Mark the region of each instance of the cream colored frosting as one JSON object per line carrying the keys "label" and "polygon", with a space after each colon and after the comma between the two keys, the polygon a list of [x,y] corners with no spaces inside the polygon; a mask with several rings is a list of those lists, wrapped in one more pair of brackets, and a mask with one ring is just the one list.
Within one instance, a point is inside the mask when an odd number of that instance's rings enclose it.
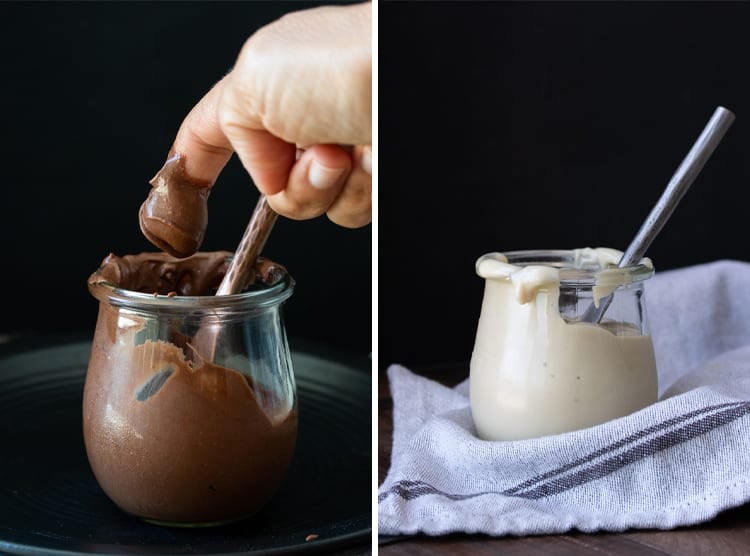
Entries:
{"label": "cream colored frosting", "polygon": [[[566,322],[559,312],[560,271],[550,266],[538,265],[518,266],[510,264],[502,253],[491,253],[477,260],[477,273],[487,280],[471,365],[470,395],[472,411],[478,435],[484,439],[505,440],[528,438],[579,429],[630,413],[655,401],[657,392],[655,361],[651,338],[629,323],[607,322],[600,324]],[[622,255],[618,250],[600,248],[574,250],[575,268],[597,268],[616,265]],[[597,301],[631,280],[629,272],[614,268],[597,271],[593,295]],[[643,264],[651,267],[651,262],[644,258]]]}
{"label": "cream colored frosting", "polygon": [[[523,304],[531,301],[539,289],[560,284],[560,271],[556,268],[543,265],[532,265],[520,266],[509,264],[506,256],[501,253],[490,253],[479,258],[476,264],[476,273],[486,279],[510,279],[514,285],[518,302]],[[616,268],[624,252],[615,249],[614,248],[580,248],[572,251],[573,257],[572,267],[580,269],[598,269],[596,273],[596,282],[593,288],[594,303],[598,306],[600,300],[610,294],[618,287],[631,282],[631,273],[626,269]],[[652,260],[644,257],[639,263],[649,268],[653,268]]]}

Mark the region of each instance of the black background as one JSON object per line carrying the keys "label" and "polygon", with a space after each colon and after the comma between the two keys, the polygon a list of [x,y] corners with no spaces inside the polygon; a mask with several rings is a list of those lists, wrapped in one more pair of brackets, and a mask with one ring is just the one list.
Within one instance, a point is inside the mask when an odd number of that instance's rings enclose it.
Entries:
{"label": "black background", "polygon": [[[0,290],[4,298],[0,333],[27,331],[42,333],[94,329],[97,302],[86,291],[85,280],[109,251],[121,254],[155,250],[141,235],[136,214],[150,187],[147,182],[162,165],[182,119],[205,92],[231,68],[244,41],[254,30],[287,12],[315,5],[311,2],[0,3],[0,115],[0,158],[3,178],[0,229],[3,252]],[[365,354],[371,350],[371,226],[356,230],[341,229],[323,217],[307,222],[279,220],[263,253],[287,266],[297,281],[297,288],[285,310],[288,335],[343,347]],[[219,179],[209,201],[209,225],[203,250],[235,249],[257,199],[257,191],[235,157]]]}
{"label": "black background", "polygon": [[[750,4],[735,2],[382,3],[380,13],[379,353],[381,364],[469,360],[483,286],[472,267],[476,258],[487,251],[607,245],[624,249],[717,104],[735,110],[738,120],[649,252],[659,271],[724,258],[750,260],[746,238],[748,169],[745,163],[750,117],[750,76],[747,71],[750,48]],[[258,27],[308,3],[169,3],[0,3],[1,114],[0,141],[4,180],[0,229],[4,253],[0,283],[5,298],[0,331],[93,329],[96,305],[85,290],[85,279],[108,252],[129,253],[152,249],[138,231],[137,211],[148,190],[147,181],[163,162],[179,123],[199,97],[230,68],[244,40]],[[370,229],[344,230],[322,218],[307,222],[279,221],[265,252],[289,267],[299,284],[286,309],[289,334],[361,350],[370,348]],[[205,249],[234,249],[258,195],[236,160],[232,161],[212,193]]]}
{"label": "black background", "polygon": [[648,253],[659,271],[725,258],[749,260],[747,187],[750,183],[746,152],[750,146],[750,4],[735,2],[601,2],[405,3],[380,3],[379,149],[379,351],[381,368],[392,362],[425,364],[469,360],[484,286],[474,272],[475,258],[489,251],[606,246],[625,249],[718,104],[735,111],[737,120]]}

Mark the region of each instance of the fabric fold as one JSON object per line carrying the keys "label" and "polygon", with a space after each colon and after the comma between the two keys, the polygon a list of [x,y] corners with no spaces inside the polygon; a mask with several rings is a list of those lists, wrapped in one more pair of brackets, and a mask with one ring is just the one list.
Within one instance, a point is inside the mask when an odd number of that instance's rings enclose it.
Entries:
{"label": "fabric fold", "polygon": [[563,434],[521,441],[493,442],[477,439],[472,420],[466,382],[449,389],[395,364],[388,369],[393,401],[394,434],[391,467],[379,491],[379,533],[388,535],[424,533],[434,535],[458,532],[503,535],[553,534],[575,529],[586,532],[619,531],[631,528],[672,528],[706,521],[725,509],[745,503],[750,496],[750,264],[724,261],[658,274],[647,287],[647,307],[658,364],[661,401],[633,414],[594,427]]}

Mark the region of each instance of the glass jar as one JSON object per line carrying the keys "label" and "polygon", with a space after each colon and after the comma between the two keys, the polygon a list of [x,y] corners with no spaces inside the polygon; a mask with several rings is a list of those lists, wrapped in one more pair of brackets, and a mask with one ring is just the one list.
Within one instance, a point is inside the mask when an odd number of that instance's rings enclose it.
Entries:
{"label": "glass jar", "polygon": [[84,388],[83,429],[87,454],[93,471],[102,489],[124,511],[145,520],[165,525],[196,526],[218,525],[252,515],[271,498],[283,479],[292,457],[297,435],[297,397],[290,354],[280,306],[292,294],[294,282],[287,273],[273,285],[230,296],[155,294],[121,288],[101,276],[101,270],[89,279],[89,290],[100,303],[97,324]]}
{"label": "glass jar", "polygon": [[[649,334],[644,302],[644,283],[654,272],[650,260],[644,258],[637,266],[616,268],[622,253],[611,249],[539,250],[486,254],[476,262],[477,273],[487,280],[470,368],[470,397],[472,414],[478,435],[486,440],[516,440],[573,431],[629,414],[657,401],[657,376],[653,346]],[[592,318],[592,304],[607,308],[600,319]]]}

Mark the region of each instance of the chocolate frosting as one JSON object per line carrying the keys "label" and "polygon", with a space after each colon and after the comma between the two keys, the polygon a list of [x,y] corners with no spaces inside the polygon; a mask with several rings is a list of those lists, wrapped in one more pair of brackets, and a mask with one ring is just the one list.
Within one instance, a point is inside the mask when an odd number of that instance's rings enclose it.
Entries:
{"label": "chocolate frosting", "polygon": [[297,433],[297,407],[274,411],[266,404],[275,396],[238,371],[209,363],[196,370],[175,344],[150,340],[137,346],[137,328],[110,339],[108,329],[115,327],[120,313],[114,308],[102,304],[88,369],[83,401],[83,432],[89,462],[100,486],[115,503],[128,513],[147,519],[171,523],[217,523],[253,514],[271,497],[284,477],[293,454]]}
{"label": "chocolate frosting", "polygon": [[[103,260],[99,269],[91,275],[88,281],[90,285],[105,282],[126,290],[163,295],[198,296],[213,295],[227,271],[232,253],[225,251],[197,253],[187,258],[179,259],[165,253],[143,253],[136,255],[117,256],[111,253]],[[285,267],[266,258],[259,257],[252,268],[244,289],[255,289],[272,286],[280,282],[287,274]]]}
{"label": "chocolate frosting", "polygon": [[152,188],[147,198],[141,206],[139,213],[139,221],[142,232],[154,245],[176,257],[186,257],[196,252],[201,245],[208,222],[207,200],[210,192],[210,182],[193,179],[185,172],[185,158],[176,153],[169,158],[150,183]]}

